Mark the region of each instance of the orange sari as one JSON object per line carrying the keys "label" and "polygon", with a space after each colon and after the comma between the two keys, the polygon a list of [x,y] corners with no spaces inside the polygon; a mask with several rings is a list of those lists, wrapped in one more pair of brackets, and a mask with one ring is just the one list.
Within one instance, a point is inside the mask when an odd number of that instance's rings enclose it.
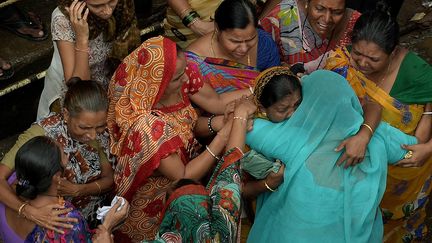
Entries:
{"label": "orange sari", "polygon": [[[155,173],[162,159],[173,153],[177,153],[186,165],[195,150],[197,142],[194,138],[192,130],[197,120],[197,114],[190,103],[188,95],[198,90],[203,84],[199,77],[195,77],[195,83],[186,82],[181,89],[182,101],[178,104],[160,109],[154,108],[162,96],[168,84],[174,75],[177,55],[175,43],[168,39],[159,36],[148,40],[123,60],[114,75],[109,88],[110,105],[108,115],[108,125],[111,141],[111,151],[118,159],[114,169],[114,178],[117,194],[124,197],[130,201],[130,211],[128,217],[116,235],[116,242],[139,242],[143,240],[153,240],[158,230],[161,219],[162,210],[165,203],[166,193],[172,181],[162,175]],[[187,69],[187,74],[192,75]]]}

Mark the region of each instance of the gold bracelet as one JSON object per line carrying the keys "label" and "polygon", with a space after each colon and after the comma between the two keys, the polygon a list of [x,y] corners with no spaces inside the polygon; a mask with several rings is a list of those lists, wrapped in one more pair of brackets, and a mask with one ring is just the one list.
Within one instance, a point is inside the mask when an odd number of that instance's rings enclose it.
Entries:
{"label": "gold bracelet", "polygon": [[219,161],[221,159],[213,153],[207,145],[206,144],[206,149],[215,159]]}
{"label": "gold bracelet", "polygon": [[264,180],[264,184],[267,189],[272,192],[276,191],[274,190],[276,189],[272,189],[267,183],[266,180]]}
{"label": "gold bracelet", "polygon": [[84,52],[88,54],[90,53],[90,49],[89,48],[85,49],[82,49],[75,47],[75,51],[82,52]]}
{"label": "gold bracelet", "polygon": [[369,125],[365,123],[364,123],[360,125],[366,127],[370,132],[372,136],[374,132],[373,131],[372,127]]}
{"label": "gold bracelet", "polygon": [[426,111],[421,114],[425,115],[432,115],[432,111]]}
{"label": "gold bracelet", "polygon": [[246,122],[247,122],[247,119],[242,117],[236,116],[234,116],[233,119],[237,119],[242,120]]}
{"label": "gold bracelet", "polygon": [[101,192],[101,188],[97,181],[93,182],[96,184],[99,190],[99,194],[97,195],[100,195],[102,191]]}
{"label": "gold bracelet", "polygon": [[22,217],[22,214],[25,207],[26,206],[28,205],[28,202],[25,202],[19,207],[18,212],[18,216],[21,217]]}

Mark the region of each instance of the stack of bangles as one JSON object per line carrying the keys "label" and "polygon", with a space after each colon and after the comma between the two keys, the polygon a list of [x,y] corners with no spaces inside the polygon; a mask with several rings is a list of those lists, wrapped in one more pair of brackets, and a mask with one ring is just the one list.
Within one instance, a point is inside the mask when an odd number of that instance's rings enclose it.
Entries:
{"label": "stack of bangles", "polygon": [[[186,27],[190,27],[193,24],[200,19],[200,15],[194,10],[190,9],[185,9],[187,10],[182,11],[181,18],[182,18],[182,22]],[[184,14],[182,13],[186,12],[189,11],[187,14]]]}

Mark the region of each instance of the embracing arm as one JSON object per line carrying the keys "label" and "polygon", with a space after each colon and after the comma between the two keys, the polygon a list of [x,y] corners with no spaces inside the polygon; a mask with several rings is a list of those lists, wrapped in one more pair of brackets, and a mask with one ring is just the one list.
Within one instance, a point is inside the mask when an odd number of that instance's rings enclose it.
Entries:
{"label": "embracing arm", "polygon": [[251,95],[251,90],[247,89],[240,90],[228,92],[221,94],[217,94],[212,87],[208,83],[204,83],[203,87],[196,93],[190,96],[190,98],[193,102],[206,111],[215,114],[223,114],[225,110],[226,105],[235,100],[242,97],[242,96],[246,96]]}
{"label": "embracing arm", "polygon": [[[418,144],[412,145],[402,145],[403,148],[408,151],[412,151],[412,156],[401,160],[396,164],[404,167],[418,167],[423,165],[432,155],[432,127],[431,129],[432,123],[432,115],[424,114],[418,124],[415,132],[415,136],[418,140]],[[426,104],[424,111],[427,112],[432,111],[432,107],[431,104]]]}
{"label": "embracing arm", "polygon": [[[415,136],[418,140],[419,143],[425,143],[431,140],[432,126],[432,115],[427,113],[423,115],[418,124],[415,132]],[[429,102],[424,108],[424,112],[432,112],[432,106]]]}
{"label": "embracing arm", "polygon": [[368,102],[363,106],[364,112],[364,121],[357,134],[351,137],[344,140],[335,150],[340,151],[345,148],[345,151],[342,155],[337,162],[338,165],[345,163],[344,167],[347,168],[350,166],[354,166],[362,161],[366,152],[367,145],[372,137],[374,132],[378,126],[381,120],[382,107],[378,104],[373,102]]}
{"label": "embracing arm", "polygon": [[158,171],[168,178],[172,180],[176,180],[186,178],[198,180],[202,178],[207,173],[217,160],[212,154],[212,153],[216,156],[220,155],[227,142],[228,136],[231,129],[231,124],[227,124],[215,137],[208,147],[211,153],[207,149],[198,156],[190,161],[188,164],[184,165],[177,153],[173,153],[166,158],[161,160]]}

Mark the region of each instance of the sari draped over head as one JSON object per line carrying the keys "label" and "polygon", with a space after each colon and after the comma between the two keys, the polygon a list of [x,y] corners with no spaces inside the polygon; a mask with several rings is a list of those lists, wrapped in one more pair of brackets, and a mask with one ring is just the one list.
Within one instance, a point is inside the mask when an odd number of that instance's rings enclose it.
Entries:
{"label": "sari draped over head", "polygon": [[196,122],[197,115],[188,98],[188,94],[192,94],[202,87],[202,80],[198,77],[194,78],[194,82],[185,82],[179,91],[182,99],[177,105],[161,108],[155,108],[172,78],[175,72],[177,55],[175,43],[168,39],[160,36],[147,40],[137,49],[124,59],[116,71],[111,82],[109,92],[110,102],[108,116],[108,127],[111,139],[111,152],[119,158],[114,169],[114,180],[117,194],[124,197],[131,202],[131,211],[125,223],[118,234],[126,238],[117,238],[126,240],[140,241],[145,239],[150,240],[156,235],[165,198],[166,192],[171,182],[167,177],[153,173],[160,166],[160,161],[173,153],[177,153],[182,160],[186,164],[194,153],[197,142],[194,138],[192,129]]}
{"label": "sari draped over head", "polygon": [[157,239],[152,242],[220,242],[237,242],[239,234],[239,226],[241,210],[241,197],[240,190],[241,184],[240,163],[239,161],[243,155],[239,148],[234,148],[225,153],[225,154],[218,163],[208,184],[207,187],[193,184],[180,187],[173,192],[168,199]]}
{"label": "sari draped over head", "polygon": [[262,27],[266,32],[270,33],[278,46],[279,51],[282,61],[291,65],[299,62],[306,63],[315,60],[327,52],[339,46],[344,46],[351,43],[352,30],[356,21],[361,14],[359,12],[349,9],[345,10],[346,17],[343,18],[344,22],[338,24],[337,28],[343,27],[344,31],[339,37],[332,36],[332,40],[324,39],[314,31],[309,22],[306,15],[298,6],[298,0],[282,0],[265,16],[261,18],[260,23]]}
{"label": "sari draped over head", "polygon": [[[389,94],[376,85],[376,83],[368,79],[350,64],[350,54],[346,48],[338,48],[329,57],[325,68],[340,74],[346,78],[354,90],[360,101],[371,100],[383,106],[382,120],[397,128],[403,132],[412,135],[415,131],[424,111],[424,104],[432,102],[432,67],[416,55],[410,52],[405,57],[401,64],[394,84]],[[390,165],[387,180],[387,188],[381,206],[384,212],[385,224],[385,241],[390,242],[405,240],[420,239],[426,234],[425,214],[425,208],[431,188],[432,157],[422,167],[414,168],[404,168]]]}
{"label": "sari draped over head", "polygon": [[[164,20],[164,28],[165,32],[164,35],[174,41],[183,48],[186,48],[191,43],[199,37],[189,28],[182,23],[182,20],[175,12],[171,7],[168,7],[166,17]],[[223,0],[187,0],[192,10],[196,11],[199,15],[202,21],[213,21],[215,12],[218,7]]]}
{"label": "sari draped over head", "polygon": [[403,158],[406,152],[400,147],[400,143],[411,144],[416,142],[415,138],[405,134],[385,123],[381,123],[370,142],[363,163],[346,169],[335,164],[341,153],[333,151],[342,140],[357,133],[363,121],[361,105],[351,88],[341,76],[326,70],[320,70],[303,77],[302,87],[303,95],[302,103],[290,118],[280,123],[274,123],[261,119],[255,119],[253,130],[247,134],[246,142],[253,149],[270,159],[279,159],[285,164],[284,181],[275,192],[265,192],[258,197],[256,217],[248,238],[248,242],[378,242],[382,240],[383,228],[381,215],[378,207],[385,189],[387,166],[387,162],[393,163]]}

